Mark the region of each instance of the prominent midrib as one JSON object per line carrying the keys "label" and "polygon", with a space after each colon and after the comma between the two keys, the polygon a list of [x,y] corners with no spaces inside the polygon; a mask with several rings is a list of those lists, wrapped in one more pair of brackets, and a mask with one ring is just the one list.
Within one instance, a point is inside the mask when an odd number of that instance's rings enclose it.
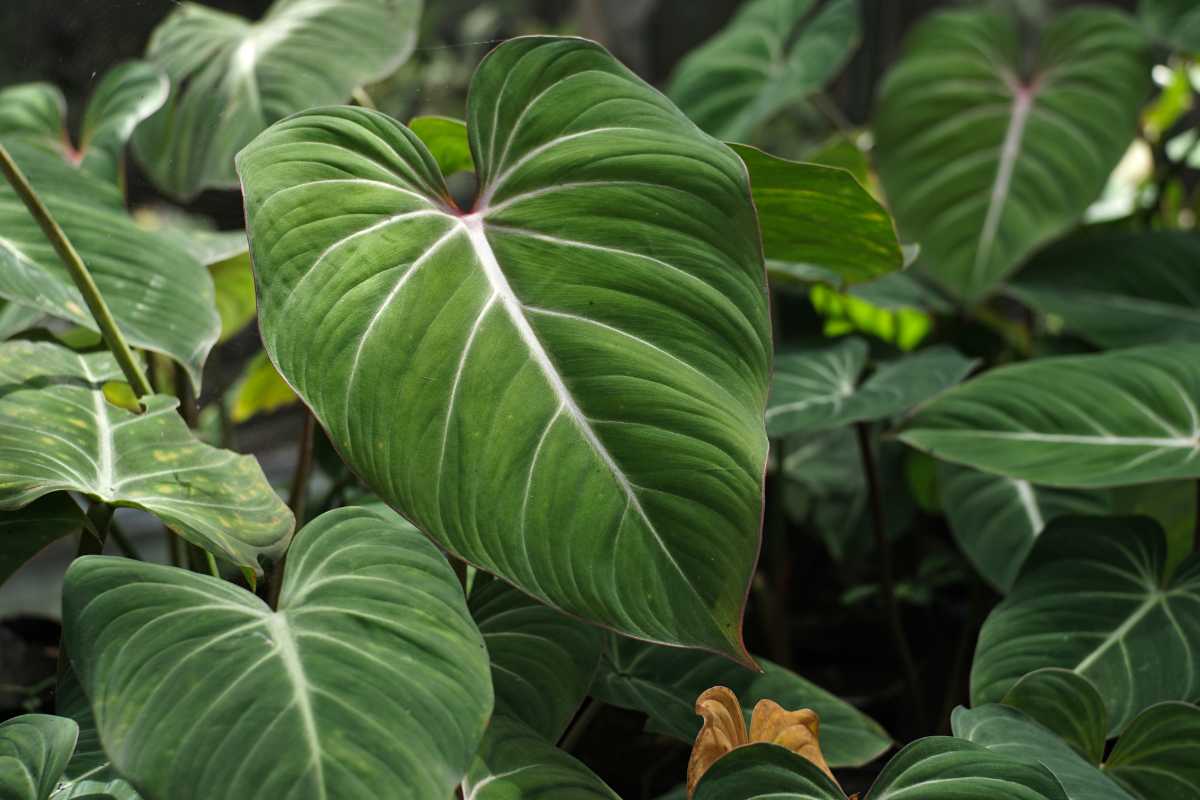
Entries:
{"label": "prominent midrib", "polygon": [[310,765],[314,768],[316,785],[318,796],[322,800],[327,797],[327,790],[324,782],[322,757],[319,742],[318,728],[308,693],[308,681],[298,653],[297,646],[285,615],[281,612],[265,615],[264,621],[277,648],[277,652],[284,666],[292,685],[297,709],[301,716],[305,740],[310,751]]}
{"label": "prominent midrib", "polygon": [[972,280],[978,282],[986,265],[990,259],[1002,216],[1008,197],[1024,134],[1035,96],[1034,89],[1021,86],[1016,86],[1009,123],[1001,149],[997,171],[990,194],[989,203],[972,268]]}
{"label": "prominent midrib", "polygon": [[1140,621],[1158,605],[1166,602],[1165,595],[1157,592],[1148,598],[1117,628],[1094,650],[1074,667],[1074,672],[1081,674],[1089,668],[1113,646],[1123,639],[1133,628]]}
{"label": "prominent midrib", "polygon": [[626,498],[628,504],[643,521],[663,553],[687,585],[695,590],[685,572],[677,562],[642,506],[633,485],[597,435],[588,419],[582,412],[524,313],[523,306],[509,284],[487,238],[481,213],[460,218],[492,289],[559,401],[562,408],[570,417],[589,445],[609,470]]}

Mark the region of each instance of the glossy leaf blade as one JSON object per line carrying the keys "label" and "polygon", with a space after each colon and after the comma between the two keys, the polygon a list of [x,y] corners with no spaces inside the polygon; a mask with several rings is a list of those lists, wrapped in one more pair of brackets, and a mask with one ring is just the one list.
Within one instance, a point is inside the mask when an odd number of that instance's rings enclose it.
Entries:
{"label": "glossy leaf blade", "polygon": [[579,761],[545,740],[543,736],[517,721],[498,715],[492,721],[462,787],[462,796],[468,800],[512,800],[516,798],[553,798],[557,800],[620,800],[619,796]]}
{"label": "glossy leaf blade", "polygon": [[694,710],[696,699],[706,689],[719,685],[732,689],[742,704],[747,720],[758,700],[771,699],[788,709],[810,708],[819,714],[821,750],[831,767],[859,766],[875,759],[892,745],[891,738],[878,723],[831,693],[788,670],[763,659],[758,659],[764,672],[757,673],[711,655],[652,645],[612,636],[591,693],[608,704],[645,712],[650,718],[650,727],[691,744],[702,726]]}
{"label": "glossy leaf blade", "polygon": [[[904,238],[922,244],[919,268],[965,302],[979,301],[1041,244],[1067,230],[1098,195],[1135,134],[1140,106],[1150,88],[1144,38],[1127,16],[1113,9],[1074,9],[1059,16],[1042,29],[1037,43],[1022,40],[1015,17],[986,11],[947,11],[928,18],[909,35],[904,55],[883,82],[875,125],[879,173]],[[1032,63],[1027,70],[1021,60],[1032,50]]]}
{"label": "glossy leaf blade", "polygon": [[500,580],[480,574],[473,585],[469,600],[472,615],[486,643],[491,663],[496,713],[519,722],[552,743],[558,740],[586,696],[599,662],[603,635],[599,629],[540,604]]}
{"label": "glossy leaf blade", "polygon": [[762,229],[764,252],[772,271],[816,268],[832,272],[842,284],[865,281],[900,269],[904,261],[893,223],[887,212],[849,172],[841,169],[785,160],[744,145],[732,145],[749,170],[753,197]]}
{"label": "glossy leaf blade", "polygon": [[[451,551],[563,610],[643,638],[709,648],[742,659],[740,616],[757,547],[766,441],[762,421],[770,349],[762,256],[744,166],[732,151],[698,131],[677,109],[598,46],[585,40],[530,37],[507,41],[484,60],[472,83],[467,122],[482,187],[477,209],[466,215],[452,207],[433,158],[410,130],[379,114],[356,108],[322,109],[294,116],[266,132],[238,157],[251,231],[264,345],[281,373],[311,408],[348,461],[383,498]],[[288,236],[299,225],[312,236]]]}
{"label": "glossy leaf blade", "polygon": [[1179,231],[1158,231],[1138,233],[1117,233],[1088,236],[1054,245],[1039,254],[1017,277],[1010,290],[1018,299],[1052,318],[1054,324],[1102,348],[1119,348],[1161,343],[1170,340],[1200,342],[1200,235]]}
{"label": "glossy leaf blade", "polygon": [[1070,800],[1137,800],[1099,769],[1099,762],[1089,762],[1054,733],[1015,709],[1000,705],[988,704],[973,709],[957,708],[952,715],[953,734],[963,739],[1030,764],[1042,764],[1059,780]]}
{"label": "glossy leaf blade", "polygon": [[68,719],[42,714],[25,714],[0,723],[0,795],[7,800],[48,800],[64,770],[73,750],[78,730],[74,722]]}
{"label": "glossy leaf blade", "polygon": [[[991,612],[981,631],[971,674],[971,694],[974,705],[1001,700],[1017,680],[1032,670],[1049,667],[1069,669],[1089,679],[1101,693],[1109,713],[1108,733],[1115,734],[1146,707],[1165,700],[1200,700],[1200,678],[1193,666],[1200,660],[1200,557],[1192,555],[1168,582],[1165,575],[1166,543],[1160,527],[1146,518],[1077,518],[1059,519],[1042,534],[1008,597]],[[1154,653],[1153,659],[1135,658],[1134,653]]]}
{"label": "glossy leaf blade", "polygon": [[1136,718],[1123,732],[1105,765],[1105,772],[1125,786],[1140,800],[1173,800],[1193,795],[1200,786],[1200,708],[1187,703],[1167,702],[1150,707]]}
{"label": "glossy leaf blade", "polygon": [[[173,242],[138,228],[125,212],[119,189],[76,168],[58,154],[28,141],[7,136],[0,130],[0,137],[83,259],[129,343],[163,353],[186,367],[195,385],[199,386],[201,366],[219,334],[219,320],[213,305],[213,283],[202,266]],[[94,321],[54,249],[11,188],[0,184],[0,297],[39,309],[47,314],[96,330]]]}
{"label": "glossy leaf blade", "polygon": [[71,564],[64,589],[65,635],[73,665],[92,702],[101,738],[117,769],[152,798],[179,800],[222,797],[262,800],[290,795],[344,800],[447,797],[464,774],[491,712],[491,689],[483,641],[470,619],[455,575],[439,550],[410,528],[361,509],[340,509],[315,519],[296,537],[276,613],[253,594],[211,577],[167,567],[107,557],[85,557]]}
{"label": "glossy leaf blade", "polygon": [[171,194],[187,199],[205,188],[232,188],[238,184],[233,165],[235,154],[269,124],[306,108],[345,101],[356,87],[388,76],[408,58],[416,39],[422,0],[276,0],[258,22],[189,2],[181,4],[153,33],[146,56],[170,76],[172,91],[166,107],[138,128],[134,141],[136,155],[157,186]]}
{"label": "glossy leaf blade", "polygon": [[1048,358],[996,369],[947,392],[920,410],[900,434],[902,440],[941,459],[1039,484],[1068,487],[1103,487],[1200,476],[1200,345],[1172,344],[1090,355]]}
{"label": "glossy leaf blade", "polygon": [[938,465],[938,484],[944,509],[954,537],[980,575],[1002,592],[1009,591],[1035,541],[1048,523],[1061,516],[1082,515],[1103,515],[1114,510],[1114,501],[1109,492],[1101,490],[1056,489],[1032,484],[1028,481],[997,475],[943,462]]}
{"label": "glossy leaf blade", "polygon": [[822,5],[815,0],[755,0],[745,5],[727,27],[683,60],[671,77],[666,93],[701,127],[723,140],[750,141],[759,127],[786,107],[803,100],[820,89],[839,72],[852,53],[859,37],[859,13],[857,0],[830,0]]}
{"label": "glossy leaf blade", "polygon": [[14,510],[53,492],[77,491],[100,501],[147,510],[188,540],[239,565],[259,570],[258,556],[278,557],[286,547],[294,523],[290,512],[266,480],[256,459],[206,445],[195,439],[178,414],[176,398],[156,394],[143,399],[146,411],[138,415],[109,403],[102,390],[105,383],[124,379],[116,363],[108,353],[81,355],[54,344],[15,341],[0,345],[0,378],[8,388],[0,404],[0,508]]}

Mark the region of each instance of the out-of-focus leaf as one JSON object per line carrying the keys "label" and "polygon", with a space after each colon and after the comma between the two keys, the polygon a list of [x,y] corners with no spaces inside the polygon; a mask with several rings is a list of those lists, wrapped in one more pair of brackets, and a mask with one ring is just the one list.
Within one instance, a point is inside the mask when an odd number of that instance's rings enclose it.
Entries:
{"label": "out-of-focus leaf", "polygon": [[954,537],[981,576],[1003,593],[1009,590],[1038,536],[1049,522],[1060,516],[1083,515],[1103,515],[1114,510],[1113,494],[1106,490],[1059,489],[1033,485],[1029,482],[943,462],[939,466],[939,483],[943,506]]}
{"label": "out-of-focus leaf", "polygon": [[60,538],[78,533],[82,530],[84,517],[79,507],[66,492],[58,492],[44,497],[19,509],[0,511],[0,584],[4,583],[12,574],[47,545]]}
{"label": "out-of-focus leaf", "polygon": [[867,281],[902,268],[903,258],[892,220],[886,211],[849,172],[841,169],[780,159],[749,146],[731,145],[749,169],[752,192],[762,232],[764,251],[772,276],[787,280],[794,271],[814,268],[836,274],[839,284]]}
{"label": "out-of-focus leaf", "polygon": [[431,116],[420,116],[411,120],[408,126],[423,142],[437,163],[443,175],[447,177],[459,172],[473,172],[475,168],[473,157],[470,150],[469,139],[465,122],[447,117]]}
{"label": "out-of-focus leaf", "polygon": [[759,127],[784,109],[818,91],[839,72],[854,51],[859,35],[859,10],[857,0],[751,0],[723,30],[684,58],[670,79],[666,92],[687,115],[708,132],[725,140],[751,141]]}
{"label": "out-of-focus leaf", "polygon": [[191,2],[181,4],[153,31],[146,57],[165,71],[171,80],[171,95],[165,107],[137,128],[133,149],[145,170],[159,188],[184,200],[207,188],[231,188],[237,185],[233,156],[269,124],[302,109],[343,102],[356,87],[388,76],[407,60],[415,43],[422,0],[276,0],[258,22]]}
{"label": "out-of-focus leaf", "polygon": [[230,420],[236,424],[244,423],[259,414],[270,413],[298,402],[297,396],[280,375],[264,352],[258,352],[248,362],[242,375],[231,389],[232,403],[230,409]]}
{"label": "out-of-focus leaf", "polygon": [[214,284],[217,310],[221,320],[221,335],[219,341],[223,342],[233,337],[255,319],[257,309],[253,275],[248,251],[244,251],[228,259],[212,264],[209,268]]}
{"label": "out-of-focus leaf", "polygon": [[1170,340],[1200,342],[1200,234],[1178,231],[1101,233],[1069,239],[1040,252],[1010,285],[1010,291],[1019,299],[1049,317],[1053,326],[1084,338],[1100,348],[1118,348],[1161,343]]}
{"label": "out-of-focus leaf", "polygon": [[825,319],[824,334],[831,337],[857,332],[868,334],[906,351],[915,349],[933,329],[932,314],[948,312],[950,308],[943,300],[906,273],[893,273],[840,292],[828,286],[812,286],[808,293],[815,309]]}
{"label": "out-of-focus leaf", "polygon": [[1183,53],[1192,54],[1200,52],[1200,8],[1191,0],[1139,0],[1138,13],[1142,23],[1148,32],[1158,40]]}
{"label": "out-of-focus leaf", "polygon": [[1073,225],[1097,196],[1134,136],[1151,78],[1144,37],[1125,13],[1107,7],[1068,10],[1037,30],[1037,41],[1024,40],[1017,16],[976,9],[943,11],[927,18],[908,36],[903,56],[884,79],[874,125],[879,174],[903,238],[922,244],[917,267],[967,304],[981,300],[1035,249]]}

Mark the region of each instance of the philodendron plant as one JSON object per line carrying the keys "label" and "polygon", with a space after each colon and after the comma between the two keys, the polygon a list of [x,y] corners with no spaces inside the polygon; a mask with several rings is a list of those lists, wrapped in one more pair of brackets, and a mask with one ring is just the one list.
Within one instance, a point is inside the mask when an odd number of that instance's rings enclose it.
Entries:
{"label": "philodendron plant", "polygon": [[[1168,199],[1151,198],[1116,230],[1076,232],[1137,130],[1150,84],[1152,47],[1200,52],[1200,23],[1183,3],[1144,1],[1143,25],[1115,9],[1078,8],[1045,21],[974,8],[937,13],[918,27],[880,89],[873,161],[849,130],[799,162],[763,152],[789,114],[832,104],[822,91],[853,52],[863,21],[855,0],[753,0],[680,65],[662,93],[587,38],[524,35],[501,42],[474,69],[461,119],[425,114],[407,124],[376,108],[366,87],[389,76],[414,52],[420,0],[278,0],[256,21],[185,2],[159,26],[142,61],[117,66],[96,87],[75,140],[58,89],[39,82],[0,89],[0,582],[54,540],[77,534],[78,554],[65,571],[54,705],[0,721],[0,800],[483,800],[612,798],[638,782],[579,745],[605,708],[635,714],[679,767],[664,797],[722,800],[1159,800],[1200,796],[1200,561],[1193,538],[1200,446],[1200,316],[1192,234]],[[886,686],[844,698],[793,671],[812,598],[795,573],[835,600],[828,615],[870,626],[852,661],[882,663]],[[304,422],[286,505],[255,458],[232,449],[231,423],[299,401]],[[126,149],[161,193],[185,202],[203,189],[242,190],[246,231],[219,231],[183,209],[128,209]],[[205,363],[256,318],[263,349],[236,384],[213,389]],[[955,666],[938,666],[910,617],[955,612]],[[125,528],[141,514],[165,525],[170,564],[144,560]],[[846,689],[849,660],[812,676]],[[1160,131],[1180,118],[1160,98],[1151,109]],[[819,317],[836,342],[796,332]],[[1155,188],[1178,194],[1178,159]],[[898,746],[862,705],[912,742]]]}

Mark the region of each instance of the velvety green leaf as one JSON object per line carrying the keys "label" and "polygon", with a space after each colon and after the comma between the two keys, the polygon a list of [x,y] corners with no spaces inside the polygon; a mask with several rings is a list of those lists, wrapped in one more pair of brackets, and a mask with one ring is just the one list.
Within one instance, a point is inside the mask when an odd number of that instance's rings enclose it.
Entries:
{"label": "velvety green leaf", "polygon": [[[1069,800],[1057,780],[1042,766],[1028,763],[960,739],[945,737],[931,737],[916,741],[899,752],[883,770],[864,800],[892,800],[896,798],[919,798],[923,800]],[[698,786],[695,800],[842,800],[844,794],[809,761],[776,745],[758,744],[740,748],[718,760],[709,770]]]}
{"label": "velvety green leaf", "polygon": [[943,507],[955,539],[981,576],[1003,593],[1009,590],[1037,537],[1049,522],[1060,516],[1081,515],[1103,515],[1114,510],[1112,494],[1105,490],[1056,489],[1032,484],[1027,481],[984,472],[948,463],[938,463],[938,482]]}
{"label": "velvety green leaf", "polygon": [[469,602],[471,612],[487,646],[491,661],[496,713],[520,722],[550,742],[557,741],[586,696],[599,662],[603,636],[599,629],[540,604],[500,580],[480,574],[472,586]]}
{"label": "velvety green leaf", "polygon": [[1057,735],[1091,764],[1099,764],[1103,758],[1108,728],[1108,713],[1100,693],[1089,680],[1075,672],[1060,668],[1043,668],[1025,675],[1007,691],[1001,702],[1005,705],[1015,708]]}
{"label": "velvety green leaf", "polygon": [[1200,52],[1200,8],[1191,0],[1139,0],[1138,12],[1142,22],[1149,32],[1159,40],[1185,53],[1192,54]]}
{"label": "velvety green leaf", "polygon": [[964,301],[977,302],[1039,246],[1069,228],[1099,194],[1136,132],[1139,108],[1149,92],[1150,71],[1143,36],[1127,15],[1113,9],[1090,8],[1067,11],[1040,30],[1037,44],[1022,39],[1016,17],[982,10],[948,11],[929,17],[909,35],[902,58],[883,81],[875,125],[878,172],[904,239],[921,243],[919,268]]}
{"label": "velvety green leaf", "polygon": [[[75,167],[53,151],[0,129],[0,137],[83,259],[129,343],[160,352],[186,366],[194,384],[199,385],[201,367],[219,332],[219,320],[213,306],[213,283],[201,265],[174,242],[139,228],[124,210],[120,189]],[[0,297],[38,309],[45,313],[96,330],[94,322],[60,258],[15,193],[3,183],[0,194]]]}
{"label": "velvety green leaf", "polygon": [[1009,289],[1020,300],[1050,317],[1050,324],[1081,337],[1102,348],[1117,348],[1159,343],[1170,340],[1200,341],[1200,235],[1179,231],[1160,231],[1135,233],[1118,232],[1066,240],[1039,253]]}
{"label": "velvety green leaf", "polygon": [[78,505],[65,493],[55,493],[42,498],[22,508],[12,510],[0,511],[0,584],[4,583],[14,572],[51,542],[63,537],[79,533],[82,528],[84,517]]}
{"label": "velvety green leaf", "polygon": [[1001,705],[989,704],[973,709],[957,708],[952,715],[953,734],[961,738],[1029,764],[1040,764],[1050,770],[1062,785],[1069,800],[1137,800],[1099,769],[1099,761],[1089,762],[1051,731],[1016,709]]}
{"label": "velvety green leaf", "polygon": [[73,669],[68,662],[59,677],[55,692],[55,710],[58,715],[72,720],[78,725],[79,733],[74,752],[63,776],[63,782],[54,794],[52,800],[85,800],[91,798],[107,797],[113,800],[141,800],[136,790],[116,773],[102,747],[90,703]]}
{"label": "velvety green leaf", "polygon": [[65,638],[72,663],[91,701],[101,739],[116,768],[153,799],[196,800],[221,797],[257,800],[287,796],[324,797],[330,800],[449,797],[468,767],[492,710],[492,695],[484,643],[469,616],[457,579],[441,552],[409,526],[362,509],[345,508],[321,515],[298,534],[290,553],[278,609],[275,613],[253,594],[213,577],[164,566],[100,556],[78,558],[67,571],[63,598]]}
{"label": "velvety green leaf", "polygon": [[1200,707],[1179,702],[1166,702],[1152,706],[1141,714],[1125,729],[1105,765],[1105,772],[1129,789],[1139,800],[1177,800],[1194,796],[1200,787]]}
{"label": "velvety green leaf", "polygon": [[435,160],[443,176],[447,177],[458,172],[473,172],[475,169],[473,157],[471,153],[466,123],[460,120],[436,116],[420,116],[411,120],[408,127],[424,144]]}
{"label": "velvety green leaf", "polygon": [[708,770],[697,786],[694,800],[844,800],[845,794],[822,771],[808,760],[781,747],[771,744],[755,744],[736,749],[716,761]]}
{"label": "velvety green leaf", "polygon": [[68,719],[42,714],[28,714],[0,722],[0,796],[7,800],[48,800],[71,756],[78,731],[75,723]]}
{"label": "velvety green leaf", "polygon": [[788,710],[810,708],[819,714],[821,748],[831,767],[858,766],[872,761],[891,746],[891,739],[881,726],[848,703],[790,671],[761,658],[761,674],[712,655],[648,644],[612,635],[591,693],[605,703],[646,713],[654,729],[690,743],[700,731],[701,721],[694,711],[695,698],[714,685],[726,686],[736,693],[748,719],[757,701],[770,698]]}
{"label": "velvety green leaf", "polygon": [[960,382],[978,363],[945,346],[933,347],[879,366],[865,382],[858,386],[858,376],[866,359],[867,346],[861,339],[847,339],[832,346],[812,351],[782,355],[776,359],[771,395],[766,414],[768,433],[774,437],[798,433],[809,433],[862,421],[886,419],[904,412]]}
{"label": "velvety green leaf", "polygon": [[6,387],[0,405],[0,508],[12,511],[53,492],[75,491],[100,501],[149,511],[186,539],[241,566],[259,569],[258,556],[278,557],[286,547],[294,524],[292,515],[267,482],[256,459],[206,445],[195,439],[176,410],[177,399],[159,394],[143,398],[145,412],[139,415],[109,403],[102,390],[106,382],[122,380],[121,372],[108,352],[81,355],[54,344],[14,341],[0,345],[0,379]]}
{"label": "velvety green leaf", "polygon": [[762,230],[764,252],[773,275],[781,268],[773,265],[781,262],[786,276],[798,265],[803,268],[814,267],[836,275],[839,283],[853,283],[868,280],[899,269],[904,262],[892,220],[883,207],[845,170],[777,158],[750,146],[732,145],[749,170],[753,198]]}
{"label": "velvety green leaf", "polygon": [[134,138],[135,152],[147,173],[162,190],[186,199],[206,188],[231,188],[238,185],[233,164],[236,153],[271,123],[299,110],[346,100],[355,88],[391,75],[408,57],[414,47],[422,0],[276,0],[258,22],[193,3],[181,3],[152,34],[146,57],[166,72],[171,81],[171,95],[164,109],[140,126]]}
{"label": "velvety green leaf", "polygon": [[125,62],[108,71],[93,93],[85,110],[77,155],[81,169],[113,184],[123,185],[124,179],[123,163],[125,147],[138,124],[162,107],[167,97],[169,85],[166,76],[156,68],[144,62]]}
{"label": "velvety green leaf", "polygon": [[854,51],[859,35],[859,12],[857,0],[830,0],[822,4],[817,0],[751,0],[724,29],[685,58],[674,71],[666,92],[699,126],[722,139],[744,141],[752,139],[759,127],[779,112],[817,92],[838,73]]}
{"label": "velvety green leaf", "polygon": [[618,796],[582,763],[545,740],[541,734],[505,716],[497,715],[492,721],[462,787],[462,796],[471,800],[517,800],[539,798],[558,800],[621,800]]}
{"label": "velvety green leaf", "polygon": [[1188,479],[1118,487],[1112,490],[1116,513],[1123,516],[1145,516],[1155,520],[1162,527],[1167,539],[1167,558],[1168,572],[1172,573],[1195,549],[1195,530],[1198,511],[1196,484]]}
{"label": "velvety green leaf", "polygon": [[482,62],[471,84],[467,122],[482,188],[475,212],[455,209],[432,157],[412,132],[381,114],[360,108],[322,108],[278,122],[239,155],[259,296],[260,327],[268,354],[367,484],[447,549],[557,608],[643,638],[702,647],[746,660],[739,624],[759,537],[770,333],[758,230],[744,166],[730,149],[703,134],[664,98],[593,43],[573,38],[524,37],[501,44]]}
{"label": "velvety green leaf", "polygon": [[1193,555],[1168,582],[1165,577],[1166,544],[1161,529],[1149,518],[1059,518],[1040,536],[1008,597],[991,612],[980,634],[971,675],[972,705],[1000,701],[1017,680],[1034,669],[1054,667],[1068,668],[1093,682],[1108,708],[1110,735],[1119,731],[1140,711],[1162,700],[1200,700],[1200,678],[1193,666],[1200,658],[1200,555]]}
{"label": "velvety green leaf", "polygon": [[1103,487],[1200,476],[1200,410],[1200,345],[1171,344],[1092,355],[1046,358],[992,370],[938,397],[919,411],[900,434],[901,440],[938,458],[1049,486]]}
{"label": "velvety green leaf", "polygon": [[279,374],[265,353],[259,352],[248,362],[242,375],[231,389],[232,401],[230,408],[230,420],[235,424],[247,421],[256,415],[275,411],[298,402],[298,398],[290,387]]}

